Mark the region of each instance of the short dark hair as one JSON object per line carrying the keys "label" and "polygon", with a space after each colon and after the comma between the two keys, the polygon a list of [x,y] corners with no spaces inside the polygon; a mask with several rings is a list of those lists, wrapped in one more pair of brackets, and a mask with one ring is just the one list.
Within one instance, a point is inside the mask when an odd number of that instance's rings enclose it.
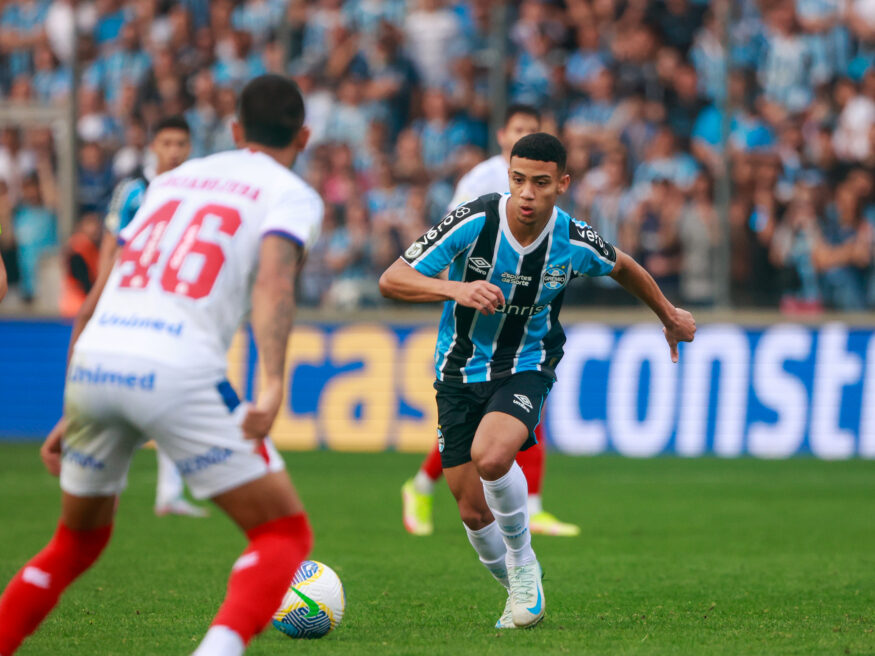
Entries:
{"label": "short dark hair", "polygon": [[566,150],[562,143],[555,136],[542,132],[525,135],[515,143],[511,153],[511,158],[516,157],[545,162],[555,162],[560,173],[565,171],[567,156]]}
{"label": "short dark hair", "polygon": [[184,131],[185,133],[190,135],[190,127],[186,119],[180,115],[170,115],[158,120],[154,125],[152,129],[152,137],[153,139],[162,131],[166,129],[172,129]]}
{"label": "short dark hair", "polygon": [[266,74],[255,78],[245,85],[238,102],[238,117],[247,141],[269,147],[282,148],[288,146],[297,135],[304,123],[305,113],[303,98],[299,88],[293,80],[277,74]]}
{"label": "short dark hair", "polygon": [[507,107],[505,114],[504,124],[505,128],[513,117],[517,115],[526,115],[535,118],[540,125],[541,115],[538,109],[530,105],[519,103],[513,103]]}

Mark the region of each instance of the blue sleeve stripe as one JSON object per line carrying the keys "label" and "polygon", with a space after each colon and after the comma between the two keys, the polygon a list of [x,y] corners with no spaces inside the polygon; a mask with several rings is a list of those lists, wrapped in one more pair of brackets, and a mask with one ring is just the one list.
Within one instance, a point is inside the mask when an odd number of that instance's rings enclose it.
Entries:
{"label": "blue sleeve stripe", "polygon": [[299,246],[303,248],[305,247],[305,242],[299,237],[287,231],[282,230],[278,229],[272,229],[262,234],[262,238],[269,236],[276,236],[280,237],[285,238],[295,243]]}

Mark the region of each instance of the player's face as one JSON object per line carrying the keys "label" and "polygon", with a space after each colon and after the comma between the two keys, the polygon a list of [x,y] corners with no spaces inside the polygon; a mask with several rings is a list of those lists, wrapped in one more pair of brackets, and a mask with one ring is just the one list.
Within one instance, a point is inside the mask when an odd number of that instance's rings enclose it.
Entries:
{"label": "player's face", "polygon": [[513,157],[510,164],[509,177],[511,199],[508,204],[508,217],[515,216],[520,223],[534,226],[545,224],[551,216],[557,197],[565,192],[570,182],[570,176],[559,168],[555,162],[545,162],[518,157]]}
{"label": "player's face", "polygon": [[157,158],[158,174],[163,173],[177,167],[188,158],[190,151],[190,141],[189,134],[183,130],[167,128],[158,133],[153,140],[151,147]]}
{"label": "player's face", "polygon": [[540,128],[540,123],[534,116],[521,113],[513,115],[504,128],[497,133],[497,140],[502,150],[507,153],[511,151],[515,143],[524,136],[538,132]]}

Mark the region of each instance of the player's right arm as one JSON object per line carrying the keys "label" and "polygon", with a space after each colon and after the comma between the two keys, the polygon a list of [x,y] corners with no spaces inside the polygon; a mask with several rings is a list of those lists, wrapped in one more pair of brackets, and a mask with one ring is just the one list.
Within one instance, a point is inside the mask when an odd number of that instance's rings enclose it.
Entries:
{"label": "player's right arm", "polygon": [[381,293],[385,297],[408,302],[431,302],[452,300],[464,306],[474,308],[485,315],[494,314],[497,308],[504,304],[504,298],[501,289],[493,284],[482,280],[467,283],[430,277],[422,274],[399,258],[382,274],[379,283]]}
{"label": "player's right arm", "polygon": [[484,314],[493,314],[504,302],[503,294],[498,286],[485,281],[463,282],[442,279],[438,277],[454,259],[471,246],[479,236],[485,220],[484,202],[482,198],[462,205],[449,213],[444,219],[414,242],[382,275],[379,282],[381,293],[385,297],[408,302],[430,302],[452,300],[464,306],[476,309]]}
{"label": "player's right arm", "polygon": [[[130,221],[133,210],[132,202],[139,206],[142,196],[137,196],[130,181],[125,180],[116,185],[105,221],[105,228],[101,241],[99,253],[97,278],[88,293],[74,319],[68,348],[67,361],[68,365],[77,341],[94,312],[114,265],[118,252],[119,233]],[[63,436],[66,430],[66,420],[63,415],[51,430],[40,449],[41,458],[47,470],[54,476],[59,476]]]}
{"label": "player's right arm", "polygon": [[277,235],[267,235],[262,239],[257,276],[252,291],[251,324],[257,348],[262,377],[256,403],[248,412],[243,424],[244,435],[251,439],[262,439],[266,437],[280,409],[283,397],[285,364],[287,344],[293,322],[295,307],[294,291],[296,274],[303,257],[303,248],[290,239]]}

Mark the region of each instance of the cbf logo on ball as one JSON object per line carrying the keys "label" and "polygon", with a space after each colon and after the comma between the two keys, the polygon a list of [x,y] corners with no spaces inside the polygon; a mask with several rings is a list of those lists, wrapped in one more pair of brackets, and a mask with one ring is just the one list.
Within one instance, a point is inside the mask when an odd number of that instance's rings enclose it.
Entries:
{"label": "cbf logo on ball", "polygon": [[543,286],[548,289],[555,290],[560,288],[565,285],[568,280],[568,274],[565,270],[565,266],[559,266],[549,265],[545,272],[543,280]]}

